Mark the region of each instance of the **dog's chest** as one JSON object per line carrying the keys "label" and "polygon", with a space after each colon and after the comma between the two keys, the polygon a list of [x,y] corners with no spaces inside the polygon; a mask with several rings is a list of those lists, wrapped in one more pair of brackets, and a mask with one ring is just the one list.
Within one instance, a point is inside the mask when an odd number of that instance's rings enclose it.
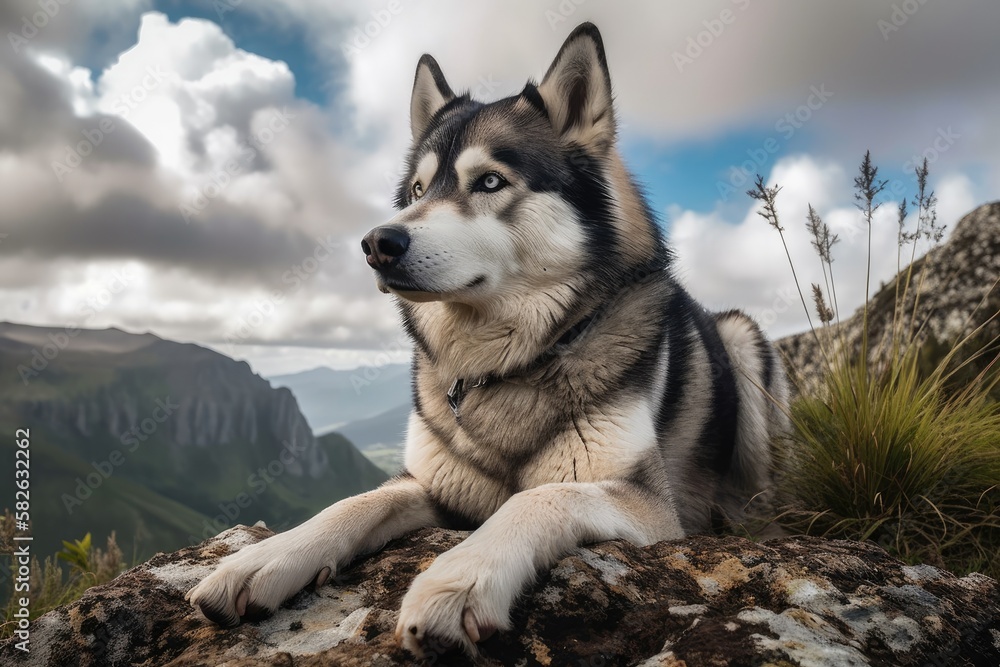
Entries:
{"label": "dog's chest", "polygon": [[[415,440],[412,428],[407,461],[410,471],[437,486],[436,494],[452,496],[455,489],[445,488],[469,483],[471,477],[484,478],[478,487],[508,497],[511,493],[552,482],[595,481],[626,476],[637,461],[656,444],[650,412],[643,401],[625,401],[623,406],[581,401],[569,388],[547,383],[505,383],[470,389],[457,405],[457,415],[448,402],[446,392],[433,396],[422,390],[420,397],[425,434]],[[448,467],[462,470],[461,476],[444,472]]]}
{"label": "dog's chest", "polygon": [[567,428],[570,421],[572,399],[566,388],[556,383],[538,383],[520,380],[492,381],[480,386],[468,382],[460,395],[451,394],[444,383],[428,379],[419,384],[419,401],[424,419],[450,452],[487,468],[502,467],[508,471],[525,462]]}

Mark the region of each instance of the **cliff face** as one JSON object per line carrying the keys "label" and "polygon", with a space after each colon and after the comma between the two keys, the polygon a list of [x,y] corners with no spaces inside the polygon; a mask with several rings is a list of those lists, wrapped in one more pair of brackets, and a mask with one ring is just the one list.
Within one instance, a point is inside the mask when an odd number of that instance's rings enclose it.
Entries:
{"label": "cliff face", "polygon": [[[157,340],[141,349],[101,360],[113,365],[116,371],[106,384],[96,383],[81,390],[48,391],[46,398],[39,398],[29,389],[22,399],[11,398],[10,402],[29,422],[45,424],[55,432],[70,437],[120,439],[138,425],[142,433],[142,420],[158,410],[169,412],[168,418],[157,424],[157,435],[164,444],[174,448],[223,446],[239,443],[252,447],[281,443],[299,454],[289,466],[289,475],[318,478],[327,470],[327,455],[318,448],[311,429],[291,392],[285,388],[273,389],[267,381],[253,373],[248,365],[196,346]],[[59,374],[58,357],[52,373]],[[86,375],[85,368],[75,372]]]}
{"label": "cliff face", "polygon": [[[245,364],[203,347],[117,331],[52,329],[0,323],[0,395],[0,427],[32,429],[33,495],[41,499],[33,505],[36,554],[52,554],[60,548],[62,540],[79,538],[89,531],[98,544],[114,529],[122,545],[131,547],[136,539],[142,556],[194,543],[238,522],[265,520],[281,528],[293,525],[340,498],[369,490],[387,477],[340,437],[317,440],[290,390],[274,388]],[[0,478],[0,497],[13,498],[13,476]]]}
{"label": "cliff face", "polygon": [[[851,666],[1000,665],[1000,583],[978,574],[959,578],[930,566],[906,566],[872,544],[793,537],[757,544],[741,538],[701,536],[642,548],[618,541],[584,547],[565,557],[525,593],[513,614],[514,629],[481,643],[479,666],[552,665],[671,667],[721,665]],[[467,534],[430,528],[393,542],[382,552],[357,562],[316,592],[301,592],[269,619],[226,630],[211,624],[183,600],[184,593],[211,571],[221,556],[271,535],[267,528],[239,526],[195,547],[157,557],[33,623],[30,656],[16,654],[12,641],[0,649],[2,664],[95,666],[140,665],[320,666],[362,667],[416,664],[394,644],[393,633],[402,596],[416,574]],[[473,662],[441,646],[426,664],[468,665]]]}
{"label": "cliff face", "polygon": [[[915,330],[923,326],[918,339],[922,342],[931,339],[948,346],[1000,310],[1000,288],[993,287],[1000,276],[1000,201],[978,207],[959,221],[948,240],[919,259],[912,266],[912,285],[903,306],[908,322],[916,322]],[[796,377],[807,386],[813,386],[824,370],[822,356],[817,352],[815,339],[809,331],[776,341]],[[892,279],[873,297],[869,305],[870,347],[874,361],[878,350],[885,345],[892,328],[896,283]],[[859,310],[839,325],[820,330],[820,335],[835,353],[844,341],[850,350],[856,353],[860,348],[864,314]],[[985,332],[987,340],[1000,331],[1000,325],[995,320]],[[899,279],[904,280],[908,270],[904,266]],[[923,274],[923,283],[917,288]]]}

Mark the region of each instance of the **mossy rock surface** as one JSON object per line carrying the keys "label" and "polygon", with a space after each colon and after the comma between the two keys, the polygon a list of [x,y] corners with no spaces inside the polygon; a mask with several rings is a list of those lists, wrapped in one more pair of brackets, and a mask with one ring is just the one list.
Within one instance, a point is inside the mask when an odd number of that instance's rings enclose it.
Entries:
{"label": "mossy rock surface", "polygon": [[[641,665],[645,667],[676,665],[1000,665],[1000,583],[978,574],[960,578],[931,566],[907,566],[872,544],[798,537],[756,543],[737,537],[699,536],[640,548],[617,540],[578,549],[541,576],[513,611],[514,630],[482,642],[479,662],[441,650],[433,663],[455,665]],[[95,666],[99,665],[368,666],[414,664],[392,638],[400,601],[412,579],[439,554],[462,541],[467,533],[428,528],[391,543],[382,552],[358,561],[318,592],[302,592],[267,620],[230,629],[217,628],[184,601],[184,593],[211,570],[221,556],[271,535],[266,528],[238,526],[200,545],[157,557],[86,593],[82,599],[51,612],[33,624],[30,655],[19,654],[10,642],[0,648],[0,664]]]}

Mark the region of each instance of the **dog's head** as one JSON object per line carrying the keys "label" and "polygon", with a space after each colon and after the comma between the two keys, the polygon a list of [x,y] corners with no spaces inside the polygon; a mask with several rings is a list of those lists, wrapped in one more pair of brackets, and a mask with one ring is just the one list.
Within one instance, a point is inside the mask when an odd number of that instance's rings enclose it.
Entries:
{"label": "dog's head", "polygon": [[395,202],[400,213],[365,236],[362,246],[380,289],[412,302],[441,301],[483,306],[512,295],[564,287],[569,293],[588,287],[579,281],[647,260],[659,250],[659,236],[647,206],[623,168],[614,147],[616,131],[609,72],[599,31],[592,24],[581,25],[568,37],[539,85],[527,84],[521,94],[491,103],[474,102],[468,94],[454,95],[435,59],[424,54],[417,67],[410,108],[413,143],[406,175],[400,184]]}

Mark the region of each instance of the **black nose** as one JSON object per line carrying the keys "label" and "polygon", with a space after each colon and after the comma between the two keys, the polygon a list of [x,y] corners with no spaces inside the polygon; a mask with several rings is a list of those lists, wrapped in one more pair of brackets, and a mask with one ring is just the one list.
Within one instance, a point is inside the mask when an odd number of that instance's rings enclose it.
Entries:
{"label": "black nose", "polygon": [[410,237],[405,229],[395,226],[384,226],[375,228],[362,240],[361,246],[366,255],[367,262],[374,268],[383,268],[393,265],[408,249],[410,242]]}

